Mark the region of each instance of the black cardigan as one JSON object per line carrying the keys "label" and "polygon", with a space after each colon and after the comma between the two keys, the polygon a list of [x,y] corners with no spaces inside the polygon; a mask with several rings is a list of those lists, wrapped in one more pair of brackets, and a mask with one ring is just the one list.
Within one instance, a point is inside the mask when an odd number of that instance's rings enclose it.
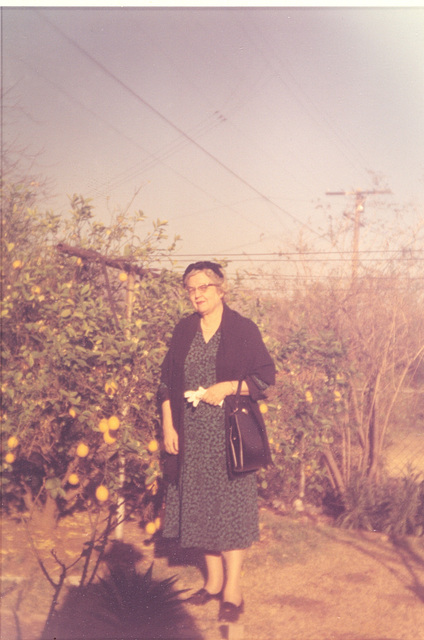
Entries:
{"label": "black cardigan", "polygon": [[[261,382],[268,386],[275,383],[275,367],[273,361],[266,348],[259,330],[255,323],[224,304],[221,326],[221,334],[216,361],[216,382],[244,379],[247,383],[254,411],[260,416],[257,400],[266,397]],[[162,364],[161,383],[158,396],[160,404],[169,398],[170,402],[174,427],[179,435],[179,456],[165,453],[164,478],[175,483],[178,477],[179,461],[184,449],[184,432],[183,428],[184,408],[184,363],[193,339],[200,326],[200,317],[196,312],[179,322],[174,330],[169,350]],[[264,432],[268,463],[272,462],[267,438]],[[228,433],[228,420],[226,415],[227,435]]]}

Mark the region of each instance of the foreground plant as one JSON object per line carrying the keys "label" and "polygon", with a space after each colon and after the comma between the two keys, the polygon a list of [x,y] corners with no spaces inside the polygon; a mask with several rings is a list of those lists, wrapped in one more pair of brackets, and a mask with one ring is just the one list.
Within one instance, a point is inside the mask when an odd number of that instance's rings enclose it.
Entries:
{"label": "foreground plant", "polygon": [[388,478],[384,482],[376,483],[368,479],[357,477],[350,483],[344,495],[340,496],[340,506],[341,512],[336,523],[343,528],[352,529],[359,529],[383,532],[394,538],[407,535],[421,536],[424,532],[424,480],[422,474],[411,472],[400,478]]}
{"label": "foreground plant", "polygon": [[[178,626],[190,629],[190,638],[201,638],[194,633],[195,626],[191,618],[185,610],[182,595],[186,590],[175,590],[176,576],[160,581],[153,579],[153,563],[144,575],[135,569],[135,563],[140,557],[131,545],[117,542],[115,552],[112,546],[112,560],[104,559],[108,566],[108,573],[95,584],[71,588],[61,608],[51,620],[42,637],[46,640],[58,636],[66,629],[67,638],[79,639],[83,637],[108,639],[125,638],[137,638],[137,640],[164,640],[174,637]],[[80,613],[75,616],[76,609]]]}

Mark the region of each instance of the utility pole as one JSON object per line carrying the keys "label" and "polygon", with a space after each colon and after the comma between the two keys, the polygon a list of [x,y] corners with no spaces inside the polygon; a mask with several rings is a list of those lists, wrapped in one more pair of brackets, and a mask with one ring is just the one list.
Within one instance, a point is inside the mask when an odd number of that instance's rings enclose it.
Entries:
{"label": "utility pole", "polygon": [[335,192],[327,191],[326,195],[348,196],[355,195],[355,208],[354,221],[353,238],[352,261],[352,281],[355,282],[357,277],[359,262],[359,232],[361,224],[361,214],[364,210],[365,200],[368,195],[387,194],[391,194],[391,190],[357,190],[353,191],[345,191]]}

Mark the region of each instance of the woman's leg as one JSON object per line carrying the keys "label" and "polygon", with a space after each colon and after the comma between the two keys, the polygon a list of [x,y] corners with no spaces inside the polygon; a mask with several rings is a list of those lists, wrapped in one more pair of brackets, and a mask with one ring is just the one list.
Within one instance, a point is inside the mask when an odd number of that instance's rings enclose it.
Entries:
{"label": "woman's leg", "polygon": [[205,584],[205,588],[210,594],[218,594],[222,589],[224,581],[224,573],[223,560],[221,554],[205,553],[205,559],[207,571],[207,575]]}
{"label": "woman's leg", "polygon": [[223,596],[223,600],[226,602],[230,602],[238,606],[239,606],[242,600],[241,577],[242,566],[245,555],[245,549],[239,550],[232,550],[221,552],[225,562],[226,575],[226,579]]}

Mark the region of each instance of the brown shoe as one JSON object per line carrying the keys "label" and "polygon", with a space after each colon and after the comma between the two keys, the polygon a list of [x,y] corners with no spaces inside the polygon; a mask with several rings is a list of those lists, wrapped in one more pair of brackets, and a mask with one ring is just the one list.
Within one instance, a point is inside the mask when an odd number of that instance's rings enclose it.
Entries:
{"label": "brown shoe", "polygon": [[204,605],[213,599],[218,600],[222,597],[222,591],[216,594],[212,594],[208,592],[205,588],[202,588],[187,599],[188,603],[196,605]]}

